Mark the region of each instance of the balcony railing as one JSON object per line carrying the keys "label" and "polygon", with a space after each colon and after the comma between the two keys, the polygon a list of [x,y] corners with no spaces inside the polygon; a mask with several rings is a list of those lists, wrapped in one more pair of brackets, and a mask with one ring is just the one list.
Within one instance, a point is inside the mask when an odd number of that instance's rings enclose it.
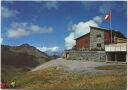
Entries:
{"label": "balcony railing", "polygon": [[105,51],[109,51],[107,52],[111,51],[109,52],[114,51],[127,51],[127,43],[119,43],[117,44],[113,44],[105,45]]}

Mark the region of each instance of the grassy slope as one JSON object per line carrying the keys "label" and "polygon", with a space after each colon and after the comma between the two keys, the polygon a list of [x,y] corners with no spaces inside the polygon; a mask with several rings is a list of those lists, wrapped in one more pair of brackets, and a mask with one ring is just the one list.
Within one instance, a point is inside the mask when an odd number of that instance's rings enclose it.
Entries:
{"label": "grassy slope", "polygon": [[106,66],[102,66],[96,67],[96,69],[101,70],[126,70],[127,68],[127,66],[125,65],[104,65]]}
{"label": "grassy slope", "polygon": [[[13,65],[6,65],[2,64],[1,69],[1,79],[8,80],[12,80],[15,76],[19,76],[31,70],[31,69],[36,67],[37,66],[33,67],[25,66],[20,67],[16,67]],[[42,64],[49,61],[49,60],[44,58],[43,60],[43,58],[39,58],[38,60],[39,64]],[[31,64],[31,63],[30,62],[30,64]],[[18,63],[18,65],[19,65],[19,64]]]}
{"label": "grassy slope", "polygon": [[8,49],[12,48],[8,46],[9,47],[4,46],[6,47],[3,46],[2,48],[1,59],[1,79],[8,80],[6,81],[11,80],[12,80],[13,77],[18,76],[21,74],[26,72],[32,69],[33,68],[34,68],[39,65],[49,61],[50,60],[49,58],[37,57],[34,55],[30,55],[27,53],[20,53],[14,52]]}
{"label": "grassy slope", "polygon": [[47,88],[51,89],[62,88],[69,88],[74,89],[72,88],[79,89],[77,88],[94,89],[102,90],[105,89],[109,89],[119,90],[126,89],[126,85],[127,81],[126,73],[122,72],[114,73],[106,75],[104,74],[86,74],[74,72],[68,72],[63,70],[63,67],[59,66],[55,66],[57,67],[52,67],[42,70],[34,72],[30,72],[25,74],[23,74],[20,76],[15,77],[14,79],[16,79],[17,83],[17,88],[36,89]]}

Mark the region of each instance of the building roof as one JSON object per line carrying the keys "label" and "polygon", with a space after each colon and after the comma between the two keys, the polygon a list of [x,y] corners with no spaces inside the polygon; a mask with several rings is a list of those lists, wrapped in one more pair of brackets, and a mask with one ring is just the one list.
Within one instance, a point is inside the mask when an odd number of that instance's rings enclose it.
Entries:
{"label": "building roof", "polygon": [[[105,31],[110,31],[110,29],[103,28],[90,26],[90,28],[92,28]],[[116,31],[115,29],[114,31]],[[113,30],[113,29],[112,28],[112,30]]]}
{"label": "building roof", "polygon": [[[105,31],[111,33],[111,29],[113,34],[115,34],[116,32],[116,34],[119,38],[120,36],[124,38],[126,38],[120,31],[112,29],[101,28],[97,27],[90,26],[90,28],[93,28],[99,30]],[[113,33],[113,32],[114,32],[114,33]]]}
{"label": "building roof", "polygon": [[[116,34],[117,37],[123,38],[127,39],[126,38],[120,31],[114,30],[112,28],[112,33],[114,34],[111,35],[115,35]],[[91,28],[104,31],[111,33],[111,30],[109,29],[96,27],[90,26],[90,30]],[[74,40],[77,40],[85,36],[90,35],[90,32],[77,38]],[[113,32],[114,32],[114,33],[113,33]]]}
{"label": "building roof", "polygon": [[75,39],[76,40],[77,40],[85,36],[91,35],[89,34],[91,33],[87,33]]}

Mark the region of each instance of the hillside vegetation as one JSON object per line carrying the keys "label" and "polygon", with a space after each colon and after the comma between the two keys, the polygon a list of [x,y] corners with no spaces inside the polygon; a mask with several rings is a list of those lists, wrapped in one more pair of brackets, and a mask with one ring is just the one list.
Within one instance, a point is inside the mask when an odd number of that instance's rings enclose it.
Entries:
{"label": "hillside vegetation", "polygon": [[40,51],[34,47],[27,44],[25,44],[18,46],[14,46],[2,45],[1,48],[1,76],[2,74],[1,78],[6,80],[13,79],[11,78],[16,76],[14,75],[18,75],[17,74],[26,72],[37,66],[50,60],[51,60],[49,56],[45,53]]}
{"label": "hillside vegetation", "polygon": [[125,90],[127,85],[126,86],[127,80],[126,73],[122,72],[114,72],[111,74],[97,74],[85,73],[87,74],[80,72],[82,73],[74,72],[69,72],[64,70],[62,66],[53,66],[55,67],[50,67],[45,69],[27,73],[18,77],[18,76],[13,79],[17,80],[17,88],[32,89],[86,89],[93,90],[91,89],[101,90],[105,89],[109,90],[113,89],[114,90]]}

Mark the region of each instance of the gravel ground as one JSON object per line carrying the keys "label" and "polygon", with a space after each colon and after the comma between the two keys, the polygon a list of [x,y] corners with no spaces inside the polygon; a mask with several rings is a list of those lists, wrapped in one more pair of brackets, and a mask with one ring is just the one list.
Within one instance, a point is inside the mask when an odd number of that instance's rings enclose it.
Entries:
{"label": "gravel ground", "polygon": [[86,62],[74,60],[67,60],[60,58],[53,60],[39,66],[38,66],[32,70],[32,72],[35,71],[42,69],[43,69],[54,66],[59,66],[57,65],[62,66],[63,66],[65,70],[72,71],[82,72],[80,71],[85,72],[100,73],[110,73],[113,71],[111,70],[96,70],[95,67],[106,65],[113,65],[114,63],[99,62],[94,62],[90,61]]}

